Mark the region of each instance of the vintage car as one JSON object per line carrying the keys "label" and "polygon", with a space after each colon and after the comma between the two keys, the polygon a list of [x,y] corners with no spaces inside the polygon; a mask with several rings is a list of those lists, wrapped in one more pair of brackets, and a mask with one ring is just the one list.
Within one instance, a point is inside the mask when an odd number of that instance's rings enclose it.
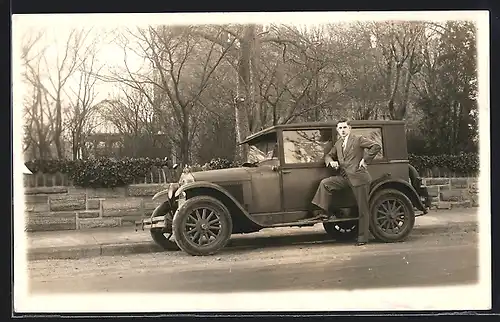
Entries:
{"label": "vintage car", "polygon": [[[324,165],[324,150],[336,140],[336,122],[315,122],[272,126],[250,136],[240,143],[247,146],[249,160],[240,167],[225,169],[183,173],[177,183],[171,183],[166,190],[158,192],[153,198],[161,203],[148,218],[136,222],[136,229],[149,229],[153,240],[167,250],[181,250],[192,255],[210,255],[216,253],[226,245],[232,234],[251,233],[266,228],[293,226],[308,226],[322,224],[327,234],[338,241],[357,237],[358,214],[353,192],[349,189],[333,197],[331,212],[336,215],[334,219],[317,219],[311,211],[311,202],[320,181],[324,178],[335,174],[335,170]],[[361,134],[378,142],[382,148],[380,152],[368,166],[368,170],[372,177],[369,198],[371,211],[370,231],[377,240],[384,242],[396,242],[404,240],[412,231],[416,216],[427,213],[422,192],[425,187],[415,186],[410,180],[404,121],[352,121],[352,133]]]}

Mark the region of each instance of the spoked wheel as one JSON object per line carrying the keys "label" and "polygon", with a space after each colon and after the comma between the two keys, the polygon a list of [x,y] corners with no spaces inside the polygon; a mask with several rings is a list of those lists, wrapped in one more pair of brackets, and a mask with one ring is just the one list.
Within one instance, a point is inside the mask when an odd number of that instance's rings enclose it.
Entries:
{"label": "spoked wheel", "polygon": [[353,239],[357,236],[358,232],[358,223],[357,219],[352,221],[345,221],[334,223],[336,222],[326,222],[322,224],[326,232],[333,238],[338,241],[345,241]]}
{"label": "spoked wheel", "polygon": [[174,216],[172,228],[175,236],[175,240],[180,249],[191,255],[197,256],[210,255],[214,254],[226,245],[232,233],[232,222],[230,214],[225,205],[213,197],[205,196],[196,196],[187,200]]}
{"label": "spoked wheel", "polygon": [[404,194],[396,190],[388,189],[376,193],[371,202],[370,230],[377,240],[385,242],[395,242],[404,240],[410,233],[414,227],[415,217],[413,206],[408,197]]}
{"label": "spoked wheel", "polygon": [[170,251],[175,251],[179,250],[179,248],[175,241],[172,238],[173,233],[172,232],[172,225],[173,211],[168,203],[165,203],[162,207],[161,211],[165,213],[166,219],[166,228],[154,228],[149,231],[154,242],[160,246],[165,250]]}

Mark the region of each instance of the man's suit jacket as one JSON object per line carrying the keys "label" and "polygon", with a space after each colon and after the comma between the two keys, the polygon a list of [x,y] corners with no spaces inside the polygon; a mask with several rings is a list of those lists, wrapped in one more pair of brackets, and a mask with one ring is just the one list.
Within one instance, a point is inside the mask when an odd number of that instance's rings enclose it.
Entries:
{"label": "man's suit jacket", "polygon": [[360,160],[364,158],[366,163],[367,164],[371,163],[373,159],[381,149],[381,146],[375,142],[361,135],[355,135],[351,133],[348,138],[345,151],[342,146],[343,140],[341,137],[326,154],[324,159],[327,166],[333,160],[338,161],[340,168],[344,170],[352,186],[358,186],[370,183],[372,179],[367,170],[359,167]]}

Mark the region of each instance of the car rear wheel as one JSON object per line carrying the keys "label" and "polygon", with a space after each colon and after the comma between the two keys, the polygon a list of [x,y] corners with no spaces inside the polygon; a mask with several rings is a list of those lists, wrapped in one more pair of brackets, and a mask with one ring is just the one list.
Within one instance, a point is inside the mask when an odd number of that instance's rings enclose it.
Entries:
{"label": "car rear wheel", "polygon": [[352,221],[345,221],[334,223],[336,222],[327,222],[323,223],[323,226],[328,235],[329,235],[333,238],[338,241],[345,241],[354,239],[358,233],[358,223],[357,219]]}
{"label": "car rear wheel", "polygon": [[187,200],[176,213],[173,219],[172,229],[175,237],[175,240],[180,249],[193,256],[201,256],[214,254],[224,247],[228,242],[232,232],[232,220],[229,212],[225,205],[213,197],[207,196],[196,196]]}
{"label": "car rear wheel", "polygon": [[415,219],[415,215],[413,205],[407,196],[403,193],[393,189],[385,189],[376,193],[373,197],[371,201],[370,231],[377,240],[384,242],[397,242],[406,239],[414,227]]}

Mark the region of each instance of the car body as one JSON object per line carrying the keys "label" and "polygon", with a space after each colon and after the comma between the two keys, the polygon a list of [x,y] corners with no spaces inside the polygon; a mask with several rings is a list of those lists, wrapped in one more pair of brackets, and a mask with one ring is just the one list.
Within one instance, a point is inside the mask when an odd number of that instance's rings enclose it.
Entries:
{"label": "car body", "polygon": [[[183,173],[178,183],[171,183],[168,188],[157,193],[152,199],[162,201],[150,217],[137,222],[135,226],[145,229],[150,229],[153,240],[167,250],[181,249],[192,255],[211,255],[224,247],[232,234],[256,232],[264,228],[292,226],[309,226],[321,223],[329,234],[336,239],[347,239],[355,237],[358,221],[356,204],[353,192],[349,189],[332,197],[331,211],[337,218],[328,220],[316,219],[311,210],[311,201],[321,180],[326,177],[335,175],[335,170],[324,165],[324,153],[336,140],[336,122],[312,122],[272,126],[247,137],[241,144],[247,145],[248,161],[239,167],[225,169]],[[409,176],[409,165],[404,121],[383,121],[351,121],[352,133],[364,135],[380,143],[381,151],[367,167],[372,179],[369,196],[371,213],[370,230],[376,239],[387,242],[401,241],[409,235],[414,226],[415,216],[427,213],[418,189],[412,185]],[[394,205],[392,216],[384,215]]]}

